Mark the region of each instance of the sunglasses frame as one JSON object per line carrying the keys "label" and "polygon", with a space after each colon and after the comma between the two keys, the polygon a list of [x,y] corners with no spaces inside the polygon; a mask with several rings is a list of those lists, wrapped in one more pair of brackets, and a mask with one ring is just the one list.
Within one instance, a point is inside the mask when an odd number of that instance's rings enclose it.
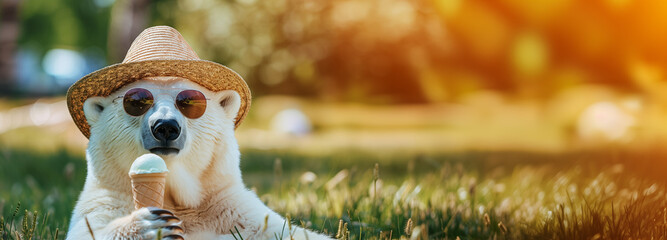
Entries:
{"label": "sunglasses frame", "polygon": [[[183,112],[185,111],[179,107],[176,99],[181,92],[190,91],[195,91],[199,93],[204,96],[204,100],[209,101],[211,99],[206,97],[204,93],[198,90],[194,89],[190,89],[160,88],[150,88],[153,89],[159,89],[176,90],[180,90],[176,96],[174,96],[174,106],[187,118],[192,119],[196,119],[202,116],[205,112],[208,106],[208,102],[206,104],[204,107],[204,111],[198,116],[193,118],[189,117],[187,113]],[[150,94],[154,102],[155,98],[153,92],[149,89],[145,88],[137,87],[136,88],[132,88],[126,91],[124,95],[118,96],[111,101],[115,102],[119,99],[123,99],[126,97],[127,93],[133,90],[137,89],[141,89],[145,90]],[[155,103],[153,102],[142,114],[136,115],[131,114],[127,112],[127,109],[123,106],[125,113],[129,115],[134,117],[138,117],[143,115],[151,108],[152,108]],[[158,94],[161,95],[168,95],[166,94]],[[123,105],[125,104],[123,101]]]}

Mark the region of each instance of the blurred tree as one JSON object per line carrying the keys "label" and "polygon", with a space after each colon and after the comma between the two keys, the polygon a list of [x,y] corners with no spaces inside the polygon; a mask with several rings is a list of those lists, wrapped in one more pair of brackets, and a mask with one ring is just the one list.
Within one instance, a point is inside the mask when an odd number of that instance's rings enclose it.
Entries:
{"label": "blurred tree", "polygon": [[45,57],[49,51],[56,49],[63,49],[78,56],[79,61],[69,62],[69,64],[77,64],[68,68],[77,70],[77,74],[85,74],[106,64],[105,58],[107,55],[106,50],[110,8],[115,0],[31,0],[29,1],[21,1],[20,15],[20,31],[18,39],[18,47],[17,66],[19,70],[17,74],[18,84],[15,88],[19,93],[29,95],[42,94],[64,94],[70,82],[76,81],[75,77],[64,79],[46,71],[47,64],[53,64],[53,61],[45,61]]}
{"label": "blurred tree", "polygon": [[[448,37],[442,22],[428,2],[418,1],[384,0],[351,1],[297,0],[256,1],[250,0],[230,1],[215,1],[211,0],[193,1],[182,0],[177,3],[182,12],[176,20],[176,25],[195,48],[204,46],[201,56],[226,64],[240,73],[251,85],[254,93],[293,94],[304,96],[320,96],[328,99],[379,102],[421,102],[428,101],[422,90],[432,88],[444,89],[442,84],[433,84],[432,77],[424,81],[422,71],[440,67],[447,60],[443,57],[450,51]],[[421,51],[428,54],[414,54]]]}
{"label": "blurred tree", "polygon": [[[638,66],[644,64],[659,70],[667,68],[667,48],[661,47],[667,39],[664,14],[667,10],[667,2],[659,0],[641,1],[578,1],[548,0],[537,3],[513,0],[248,0],[33,0],[20,2],[21,7],[11,10],[21,0],[1,0],[3,4],[0,41],[0,74],[10,74],[12,46],[10,39],[18,33],[18,50],[29,48],[40,60],[49,49],[63,48],[81,52],[97,50],[113,63],[121,61],[134,37],[148,25],[169,25],[177,28],[202,58],[222,63],[237,71],[248,81],[255,96],[266,94],[287,94],[345,101],[362,101],[378,103],[451,101],[479,89],[488,89],[522,97],[545,98],[566,88],[585,83],[602,84],[626,91],[648,92],[667,81],[658,73],[648,84]],[[4,27],[5,19],[20,18],[20,28]],[[567,77],[573,72],[577,78]]]}
{"label": "blurred tree", "polygon": [[4,95],[8,94],[12,91],[14,83],[16,66],[15,61],[15,57],[17,50],[17,41],[19,34],[20,27],[19,16],[19,12],[20,0],[3,0],[0,6],[0,95]]}
{"label": "blurred tree", "polygon": [[108,40],[109,45],[108,50],[109,55],[108,58],[109,62],[114,63],[121,62],[135,37],[146,28],[150,17],[150,0],[117,0],[113,7],[111,15],[111,25],[109,29]]}

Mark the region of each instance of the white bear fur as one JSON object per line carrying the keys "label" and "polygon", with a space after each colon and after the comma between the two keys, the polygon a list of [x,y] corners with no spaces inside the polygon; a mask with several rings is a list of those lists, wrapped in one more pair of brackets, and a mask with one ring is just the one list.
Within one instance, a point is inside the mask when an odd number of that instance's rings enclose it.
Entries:
{"label": "white bear fur", "polygon": [[[91,129],[90,141],[86,152],[87,164],[87,175],[84,188],[74,209],[67,239],[91,239],[84,217],[88,218],[96,239],[140,239],[164,225],[151,219],[146,209],[135,211],[128,172],[133,160],[149,151],[142,147],[139,128],[144,116],[134,117],[124,113],[121,96],[130,88],[141,87],[152,91],[156,102],[169,102],[163,106],[173,107],[174,98],[180,89],[195,89],[201,91],[208,99],[206,111],[199,119],[184,119],[187,137],[185,145],[177,155],[163,156],[169,170],[164,208],[171,211],[182,220],[182,227],[186,230],[185,239],[235,239],[229,232],[236,226],[244,239],[274,239],[275,234],[289,240],[291,231],[295,239],[331,239],[325,236],[303,229],[287,229],[284,218],[270,209],[251,191],[245,188],[239,167],[240,154],[234,131],[234,119],[240,106],[240,96],[234,91],[213,92],[185,79],[173,77],[155,77],[141,80],[123,87],[108,97],[91,97],[84,103],[84,112]],[[264,226],[268,215],[268,225]]]}

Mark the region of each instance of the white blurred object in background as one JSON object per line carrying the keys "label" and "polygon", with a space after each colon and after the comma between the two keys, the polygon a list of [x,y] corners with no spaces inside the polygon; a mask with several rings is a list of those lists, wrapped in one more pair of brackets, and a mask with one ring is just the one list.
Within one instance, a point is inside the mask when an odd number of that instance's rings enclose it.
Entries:
{"label": "white blurred object in background", "polygon": [[77,80],[85,75],[86,69],[86,60],[82,54],[76,51],[65,49],[51,49],[46,54],[43,60],[43,67],[46,73],[55,78],[57,84],[64,86],[68,86],[72,84]]}
{"label": "white blurred object in background", "polygon": [[607,101],[603,101],[595,103],[586,108],[579,118],[577,125],[577,132],[580,139],[589,142],[627,142],[631,140],[633,136],[633,129],[636,125],[637,121],[634,115],[641,109],[641,103],[637,100],[628,100],[619,104]]}
{"label": "white blurred object in background", "polygon": [[39,99],[35,103],[13,108],[6,111],[0,112],[0,134],[12,130],[23,127],[38,126],[51,126],[66,123],[70,123],[71,121],[66,101],[62,100],[57,102],[51,102]]}
{"label": "white blurred object in background", "polygon": [[279,112],[272,118],[271,123],[271,127],[272,131],[279,133],[288,134],[299,136],[306,135],[310,133],[312,129],[312,125],[310,119],[300,110],[296,108],[289,108]]}
{"label": "white blurred object in background", "polygon": [[300,182],[303,184],[308,184],[312,183],[317,179],[317,175],[314,173],[310,171],[307,171],[302,174],[300,178]]}

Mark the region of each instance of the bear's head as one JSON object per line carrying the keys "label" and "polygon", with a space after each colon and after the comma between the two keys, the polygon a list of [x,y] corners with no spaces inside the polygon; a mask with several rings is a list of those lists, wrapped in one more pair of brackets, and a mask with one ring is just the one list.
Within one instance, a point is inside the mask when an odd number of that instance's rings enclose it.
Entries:
{"label": "bear's head", "polygon": [[240,97],[237,92],[230,90],[214,92],[186,79],[175,77],[154,77],[143,79],[127,85],[106,97],[90,97],[84,103],[83,110],[91,132],[87,155],[89,167],[89,176],[106,185],[117,185],[121,188],[127,187],[128,178],[127,174],[132,163],[138,157],[147,153],[159,154],[165,161],[169,169],[167,188],[173,192],[177,203],[187,206],[196,206],[200,201],[203,187],[200,178],[205,170],[213,169],[224,175],[225,180],[240,180],[238,145],[234,136],[234,120],[240,108]]}

